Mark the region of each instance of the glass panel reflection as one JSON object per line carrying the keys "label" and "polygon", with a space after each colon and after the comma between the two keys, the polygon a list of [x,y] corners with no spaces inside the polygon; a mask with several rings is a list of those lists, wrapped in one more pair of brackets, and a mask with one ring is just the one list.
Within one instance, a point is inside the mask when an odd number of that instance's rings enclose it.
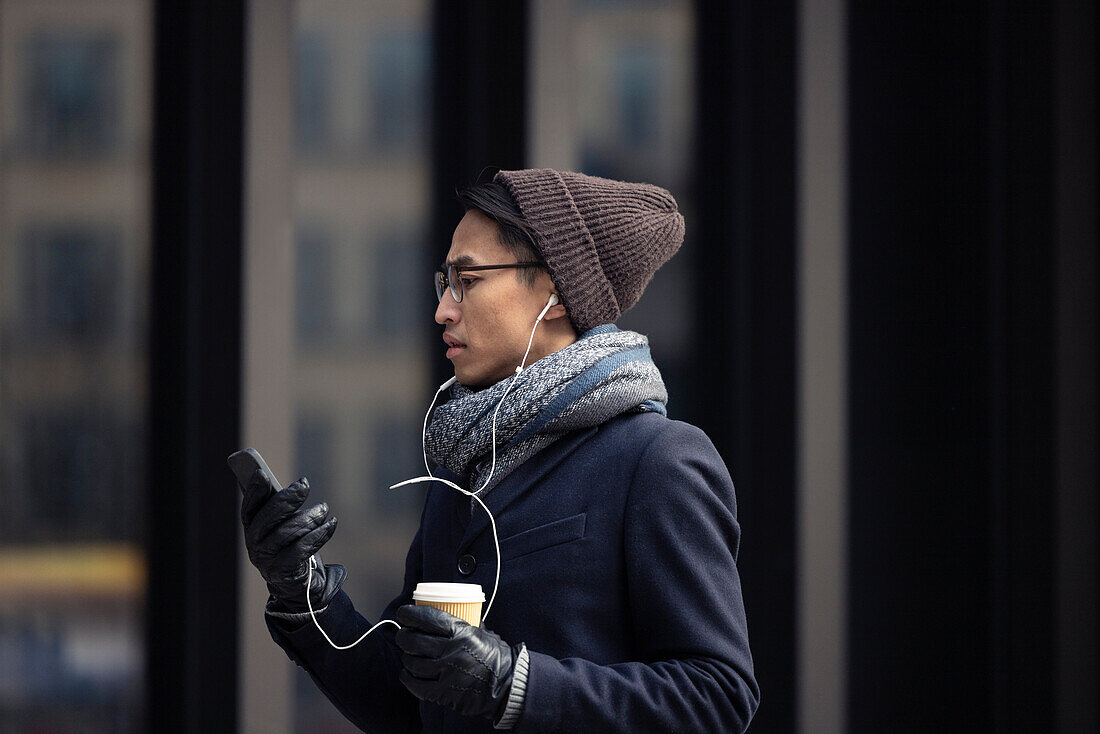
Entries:
{"label": "glass panel reflection", "polygon": [[[532,167],[566,168],[615,179],[655,183],[672,191],[687,222],[684,246],[655,276],[638,305],[619,320],[619,326],[649,335],[654,358],[670,391],[670,415],[677,416],[679,398],[686,397],[694,332],[692,315],[693,271],[691,165],[692,160],[694,27],[692,5],[686,0],[588,0],[570,3],[540,0],[533,3],[532,49],[541,49],[533,59],[532,109],[555,116],[555,125],[532,124],[530,146]],[[572,115],[562,115],[558,110],[572,110]]]}
{"label": "glass panel reflection", "polygon": [[[426,336],[431,323],[432,295],[426,279],[415,274],[429,271],[425,233],[430,213],[429,103],[430,15],[427,1],[358,3],[300,0],[293,6],[296,59],[295,164],[293,186],[296,251],[295,475],[307,475],[313,488],[310,501],[327,501],[340,521],[339,530],[322,552],[326,561],[346,564],[350,573],[344,588],[365,616],[375,619],[401,587],[405,554],[416,529],[423,495],[418,488],[388,492],[387,485],[422,473],[419,423],[430,397]],[[356,732],[322,695],[306,674],[296,669],[294,732]]]}
{"label": "glass panel reflection", "polygon": [[0,339],[0,619],[0,732],[132,732],[144,729],[145,459],[147,279],[148,252],[151,17],[148,1],[42,3],[8,0],[0,5]]}

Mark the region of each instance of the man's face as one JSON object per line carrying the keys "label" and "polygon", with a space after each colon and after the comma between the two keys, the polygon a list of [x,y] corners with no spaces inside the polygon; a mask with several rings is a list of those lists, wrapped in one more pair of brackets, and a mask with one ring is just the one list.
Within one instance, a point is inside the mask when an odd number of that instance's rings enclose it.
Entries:
{"label": "man's face", "polygon": [[[548,273],[540,270],[532,287],[521,281],[515,269],[459,272],[464,295],[461,303],[456,303],[448,288],[435,312],[435,321],[445,327],[443,339],[447,344],[446,357],[452,361],[459,382],[468,387],[487,387],[514,373],[521,362],[536,319],[553,289]],[[455,229],[446,263],[462,266],[503,264],[516,262],[516,258],[500,242],[500,233],[498,224],[477,210],[469,210]]]}

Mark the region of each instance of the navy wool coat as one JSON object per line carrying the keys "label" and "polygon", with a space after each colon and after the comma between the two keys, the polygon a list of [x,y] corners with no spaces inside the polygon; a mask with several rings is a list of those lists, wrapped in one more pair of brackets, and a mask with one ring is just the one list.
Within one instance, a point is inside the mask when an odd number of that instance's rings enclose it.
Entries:
{"label": "navy wool coat", "polygon": [[[636,413],[568,434],[518,467],[483,497],[497,521],[501,555],[500,591],[484,623],[511,644],[526,643],[531,655],[525,707],[514,732],[741,732],[747,727],[759,701],[736,562],[740,534],[732,479],[708,437],[699,429],[654,413]],[[351,721],[367,732],[492,732],[491,721],[464,717],[413,697],[397,679],[401,664],[391,624],[380,628],[347,652],[331,649],[314,627],[267,616],[273,638]],[[470,498],[436,482],[428,490],[420,526],[407,556],[404,589],[382,615],[392,620],[399,605],[411,603],[412,590],[419,581],[479,582],[488,595],[493,587],[496,559],[488,517]],[[357,639],[369,626],[342,591],[317,619],[338,644]]]}

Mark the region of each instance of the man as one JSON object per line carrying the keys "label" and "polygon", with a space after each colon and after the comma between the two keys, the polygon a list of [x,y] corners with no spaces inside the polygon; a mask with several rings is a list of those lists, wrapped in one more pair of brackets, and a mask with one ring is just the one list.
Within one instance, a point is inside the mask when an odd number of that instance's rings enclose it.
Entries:
{"label": "man", "polygon": [[482,628],[429,606],[412,606],[412,590],[421,581],[478,583],[489,593],[497,576],[497,552],[489,517],[470,498],[438,481],[429,485],[421,522],[407,557],[404,589],[382,614],[402,628],[381,627],[350,649],[336,649],[360,638],[370,626],[339,588],[347,573],[341,565],[309,562],[336,529],[325,504],[303,510],[309,483],[302,479],[270,498],[257,481],[246,488],[242,508],[247,550],[272,591],[266,616],[272,636],[348,718],[365,731],[392,732],[658,732],[737,732],[746,729],[758,702],[736,560],[740,532],[731,477],[703,432],[665,416],[666,392],[643,335],[616,329],[612,322],[636,302],[654,273],[679,247],[685,230],[673,196],[661,188],[544,169],[499,172],[494,179],[460,194],[467,211],[454,233],[444,270],[436,275],[438,323],[458,380],[426,429],[425,450],[439,477],[477,494],[493,515],[500,540],[499,592]]}

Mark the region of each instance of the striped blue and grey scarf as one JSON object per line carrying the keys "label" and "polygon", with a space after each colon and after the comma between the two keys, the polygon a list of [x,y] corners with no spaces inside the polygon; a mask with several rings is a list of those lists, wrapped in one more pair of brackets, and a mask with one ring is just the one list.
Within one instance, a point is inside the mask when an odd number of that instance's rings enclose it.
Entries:
{"label": "striped blue and grey scarf", "polygon": [[569,431],[601,424],[623,413],[650,411],[666,414],[667,390],[651,357],[646,336],[607,324],[585,332],[576,342],[533,363],[515,377],[509,377],[488,388],[476,392],[457,383],[451,389],[451,399],[435,410],[424,441],[429,460],[463,477],[469,477],[469,489],[481,489],[490,470],[493,415],[511,380],[515,380],[496,416],[496,466],[484,491],[490,490],[520,464]]}

